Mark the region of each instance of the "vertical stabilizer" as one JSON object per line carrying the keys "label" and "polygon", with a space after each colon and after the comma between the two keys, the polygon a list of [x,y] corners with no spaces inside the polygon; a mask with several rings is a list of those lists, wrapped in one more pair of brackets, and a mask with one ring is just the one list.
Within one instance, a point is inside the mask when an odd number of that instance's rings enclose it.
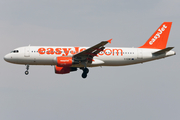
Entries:
{"label": "vertical stabilizer", "polygon": [[142,46],[138,48],[142,48],[157,49],[162,49],[166,48],[167,43],[171,27],[172,23],[173,22],[164,22],[154,33],[143,46]]}

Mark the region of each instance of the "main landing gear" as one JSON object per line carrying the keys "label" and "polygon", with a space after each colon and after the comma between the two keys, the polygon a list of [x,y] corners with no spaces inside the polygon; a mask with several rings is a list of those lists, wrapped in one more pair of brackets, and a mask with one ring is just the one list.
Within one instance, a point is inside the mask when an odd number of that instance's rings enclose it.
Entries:
{"label": "main landing gear", "polygon": [[26,68],[25,75],[28,75],[29,73],[28,69],[29,71],[29,65],[26,65]]}
{"label": "main landing gear", "polygon": [[87,68],[83,68],[82,71],[83,69],[82,78],[86,78],[88,73],[89,73],[89,69]]}

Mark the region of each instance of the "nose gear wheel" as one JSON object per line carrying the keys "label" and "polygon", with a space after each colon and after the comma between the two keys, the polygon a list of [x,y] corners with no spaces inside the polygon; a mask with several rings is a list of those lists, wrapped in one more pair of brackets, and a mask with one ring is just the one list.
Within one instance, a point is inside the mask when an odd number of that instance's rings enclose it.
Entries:
{"label": "nose gear wheel", "polygon": [[28,75],[29,73],[28,69],[29,71],[29,65],[27,63],[26,68],[25,75]]}
{"label": "nose gear wheel", "polygon": [[28,75],[29,73],[29,71],[25,71],[25,75]]}

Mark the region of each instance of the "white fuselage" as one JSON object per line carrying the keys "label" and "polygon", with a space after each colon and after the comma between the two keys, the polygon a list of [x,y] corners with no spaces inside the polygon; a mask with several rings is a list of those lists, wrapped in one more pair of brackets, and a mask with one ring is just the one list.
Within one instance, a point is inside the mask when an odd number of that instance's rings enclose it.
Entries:
{"label": "white fuselage", "polygon": [[[11,63],[19,64],[32,65],[57,65],[57,63],[56,58],[61,56],[66,57],[71,57],[76,54],[88,48],[89,47],[69,47],[49,46],[25,46],[27,47],[22,47],[15,49],[17,51],[7,54],[4,58],[5,60]],[[98,55],[94,57],[92,63],[87,64],[87,67],[104,66],[119,66],[135,64],[149,61],[166,57],[173,55],[175,55],[175,51],[169,51],[164,54],[159,55],[157,56],[153,56],[152,52],[153,53],[159,50],[160,49],[155,49],[135,48],[124,48],[110,47],[106,47],[103,52],[102,50]],[[70,67],[83,67],[83,64],[75,64]]]}
{"label": "white fuselage", "polygon": [[161,25],[154,33],[146,42],[144,45],[137,48],[131,48],[109,47],[105,47],[106,43],[111,43],[112,39],[110,39],[106,41],[102,41],[99,43],[91,47],[76,47],[54,46],[27,46],[18,48],[14,50],[10,53],[5,56],[4,59],[8,62],[16,64],[24,64],[26,65],[26,69],[25,74],[28,75],[29,65],[53,65],[55,69],[55,73],[58,74],[65,74],[69,73],[73,71],[77,71],[77,68],[83,70],[82,77],[82,78],[86,78],[88,73],[89,73],[89,69],[86,67],[107,66],[120,66],[136,64],[154,60],[164,58],[170,56],[175,55],[175,51],[171,51],[174,47],[166,47],[172,23],[173,22],[163,22]]}

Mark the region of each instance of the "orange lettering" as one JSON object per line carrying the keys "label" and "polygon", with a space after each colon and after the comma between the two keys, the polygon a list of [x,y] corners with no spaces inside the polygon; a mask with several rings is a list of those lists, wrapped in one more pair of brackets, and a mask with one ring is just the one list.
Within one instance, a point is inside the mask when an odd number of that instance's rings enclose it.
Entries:
{"label": "orange lettering", "polygon": [[[87,49],[85,48],[81,48],[79,51],[79,47],[74,47],[74,50],[76,51],[70,50],[73,48],[55,48],[55,52],[53,48],[47,48],[47,52],[45,48],[39,48],[38,50],[39,54],[45,54],[46,51],[46,54],[50,55],[51,53],[51,55],[55,54],[58,55],[62,54],[62,56],[68,56],[70,52],[73,56],[74,55]],[[101,56],[103,55],[107,55],[107,56],[111,55],[115,56],[113,55],[117,55],[118,57],[119,53],[122,57],[123,55],[123,50],[121,49],[106,49],[102,51],[97,54]],[[62,50],[64,51],[63,55],[62,53],[61,49]],[[93,54],[87,53],[89,54],[94,56]]]}
{"label": "orange lettering", "polygon": [[39,54],[45,54],[45,48],[39,48],[38,50]]}
{"label": "orange lettering", "polygon": [[99,56],[104,55],[104,53],[102,50],[101,53],[100,51],[98,55],[101,55]]}
{"label": "orange lettering", "polygon": [[73,47],[75,48],[75,52],[73,51],[71,51],[72,56],[73,55],[78,53],[79,51],[79,47]]}
{"label": "orange lettering", "polygon": [[84,51],[85,49],[86,51],[86,48],[82,48],[81,50],[80,48],[80,52]]}
{"label": "orange lettering", "polygon": [[61,56],[68,56],[69,52],[71,49],[72,48],[61,48],[64,50],[64,54]]}
{"label": "orange lettering", "polygon": [[55,51],[56,51],[55,54],[60,55],[61,53],[61,48],[56,48]]}
{"label": "orange lettering", "polygon": [[52,48],[47,48],[47,53],[45,54],[51,55],[49,54],[54,54],[54,49]]}
{"label": "orange lettering", "polygon": [[117,57],[119,54],[119,50],[121,51],[121,55],[122,57],[123,53],[122,49],[117,49],[113,49],[113,56],[116,50],[117,52]]}
{"label": "orange lettering", "polygon": [[[107,56],[111,55],[112,52],[111,49],[105,49],[104,52]],[[106,52],[107,50],[111,52]]]}

